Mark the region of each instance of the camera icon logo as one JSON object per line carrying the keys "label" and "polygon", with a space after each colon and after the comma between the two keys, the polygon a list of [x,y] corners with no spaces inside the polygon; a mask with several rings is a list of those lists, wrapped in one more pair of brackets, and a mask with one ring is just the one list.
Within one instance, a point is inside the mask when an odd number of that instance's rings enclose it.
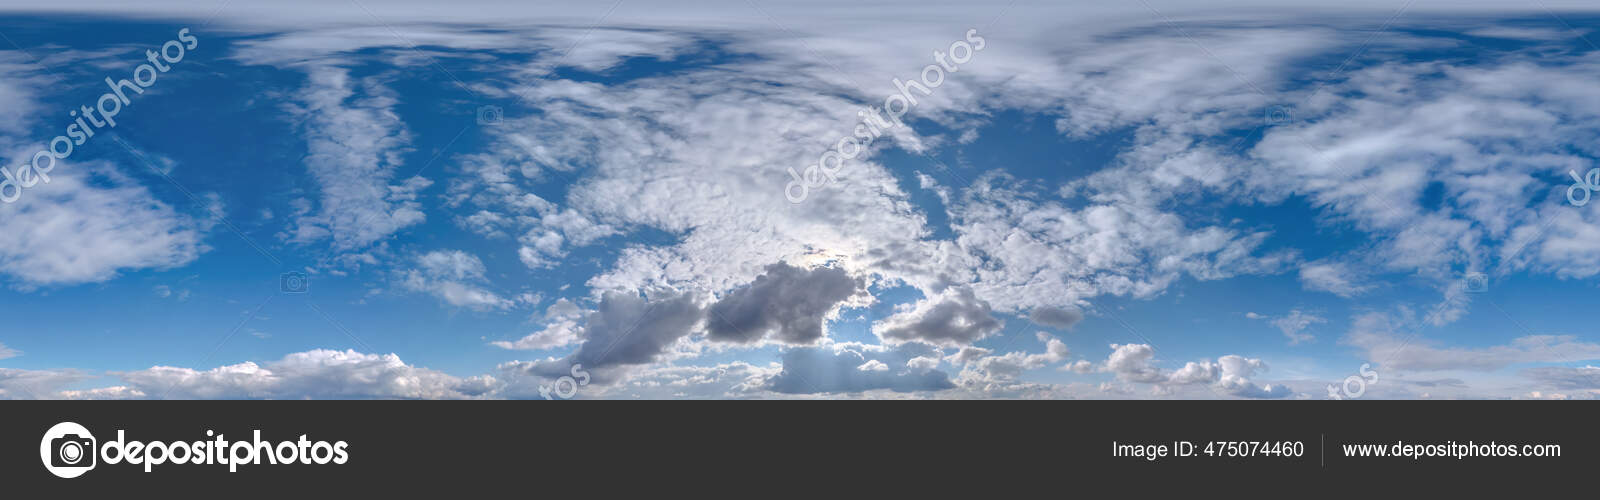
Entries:
{"label": "camera icon logo", "polygon": [[1488,275],[1478,272],[1465,274],[1463,281],[1464,291],[1468,293],[1486,293],[1489,288],[1489,279]]}
{"label": "camera icon logo", "polygon": [[503,108],[493,105],[485,105],[477,108],[477,123],[480,125],[499,125],[503,120]]}
{"label": "camera icon logo", "polygon": [[54,475],[64,478],[78,477],[96,466],[98,455],[97,443],[92,434],[82,425],[72,422],[61,422],[50,428],[41,440],[40,449],[42,464]]}
{"label": "camera icon logo", "polygon": [[1265,123],[1267,126],[1280,125],[1293,122],[1293,110],[1289,106],[1283,105],[1271,105],[1265,111]]}
{"label": "camera icon logo", "polygon": [[295,271],[280,274],[280,289],[282,293],[293,294],[302,294],[307,292],[309,285],[306,273]]}

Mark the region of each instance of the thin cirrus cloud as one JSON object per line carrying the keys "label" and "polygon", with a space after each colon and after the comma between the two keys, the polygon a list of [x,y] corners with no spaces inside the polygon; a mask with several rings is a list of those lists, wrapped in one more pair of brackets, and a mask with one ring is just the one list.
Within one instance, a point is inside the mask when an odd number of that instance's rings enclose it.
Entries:
{"label": "thin cirrus cloud", "polygon": [[401,272],[395,278],[398,288],[408,292],[429,293],[448,305],[479,310],[502,310],[517,306],[517,300],[503,297],[495,292],[486,288],[488,282],[484,265],[478,257],[459,250],[440,250],[419,255],[414,258],[414,267]]}

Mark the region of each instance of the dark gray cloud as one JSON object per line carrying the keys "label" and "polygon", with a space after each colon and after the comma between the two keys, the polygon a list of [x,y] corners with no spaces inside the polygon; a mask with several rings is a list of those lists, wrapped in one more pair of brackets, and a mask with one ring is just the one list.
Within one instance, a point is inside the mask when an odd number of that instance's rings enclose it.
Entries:
{"label": "dark gray cloud", "polygon": [[693,293],[661,293],[648,297],[632,293],[606,292],[594,312],[587,316],[580,335],[585,340],[577,351],[565,358],[507,363],[500,368],[511,373],[550,377],[567,376],[574,365],[582,365],[583,369],[595,371],[595,382],[606,383],[619,380],[623,367],[653,363],[678,340],[694,332],[703,319],[706,312]]}
{"label": "dark gray cloud", "polygon": [[827,314],[839,304],[855,294],[861,285],[860,281],[849,276],[843,269],[829,268],[803,269],[783,263],[767,266],[766,273],[758,277],[749,285],[731,292],[710,307],[707,328],[711,340],[751,344],[769,335],[776,341],[793,344],[809,344],[823,337],[823,323]]}
{"label": "dark gray cloud", "polygon": [[874,327],[874,332],[887,341],[921,341],[939,345],[967,345],[998,330],[1003,326],[1003,322],[993,316],[990,305],[977,297],[970,287],[951,287],[938,296],[919,303],[915,308],[895,314]]}
{"label": "dark gray cloud", "polygon": [[1031,313],[1030,318],[1036,324],[1057,328],[1069,328],[1084,319],[1082,311],[1074,307],[1047,307],[1034,308]]}
{"label": "dark gray cloud", "polygon": [[690,334],[703,317],[704,311],[691,293],[683,293],[647,299],[639,295],[613,292],[605,294],[596,311],[590,314],[584,326],[585,343],[574,355],[574,361],[596,367],[620,364],[642,364],[651,362],[669,346],[681,338]]}

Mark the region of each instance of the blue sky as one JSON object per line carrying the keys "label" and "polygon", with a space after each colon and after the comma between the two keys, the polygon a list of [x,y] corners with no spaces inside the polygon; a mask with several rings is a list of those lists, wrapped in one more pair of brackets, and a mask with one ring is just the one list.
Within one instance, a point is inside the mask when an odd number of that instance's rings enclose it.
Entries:
{"label": "blue sky", "polygon": [[[1600,271],[1600,214],[1567,201],[1570,174],[1593,169],[1600,112],[1590,84],[1600,73],[1599,16],[1563,8],[1540,13],[1363,3],[1331,13],[1259,8],[1221,13],[1174,1],[1143,8],[1021,2],[1007,6],[729,4],[721,8],[619,3],[480,17],[401,2],[291,8],[161,3],[142,13],[72,1],[55,11],[0,14],[0,151],[13,172],[109,89],[185,28],[199,42],[50,173],[53,179],[0,206],[8,241],[0,243],[0,395],[13,398],[535,398],[564,376],[586,375],[576,398],[1328,398],[1329,388],[1374,367],[1357,398],[1592,398],[1600,389],[1600,342],[1588,317]],[[862,123],[861,114],[937,63],[930,54],[977,46],[904,116],[802,201],[785,199],[786,182]],[[285,273],[305,273],[308,290],[284,290]]]}

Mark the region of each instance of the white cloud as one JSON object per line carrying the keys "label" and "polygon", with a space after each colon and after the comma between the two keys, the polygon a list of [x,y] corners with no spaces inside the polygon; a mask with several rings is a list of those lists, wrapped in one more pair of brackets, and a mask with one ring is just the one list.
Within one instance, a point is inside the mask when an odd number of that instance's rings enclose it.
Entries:
{"label": "white cloud", "polygon": [[124,386],[105,387],[81,390],[66,390],[59,393],[60,398],[71,400],[119,400],[144,399],[149,396],[141,391]]}
{"label": "white cloud", "polygon": [[867,372],[878,372],[889,371],[889,366],[878,360],[868,360],[868,361],[858,366],[856,370]]}
{"label": "white cloud", "polygon": [[[765,390],[767,380],[776,375],[781,369],[777,363],[762,366],[737,361],[712,365],[692,366],[665,364],[642,367],[624,382],[613,385],[586,385],[577,393],[576,398],[675,399],[726,399],[783,397]],[[550,383],[546,379],[531,377],[527,379],[513,378],[509,380],[505,395],[512,398],[537,397],[537,385]]]}
{"label": "white cloud", "polygon": [[460,378],[432,370],[407,365],[395,354],[382,355],[320,349],[290,354],[281,359],[261,365],[249,362],[203,370],[158,365],[145,370],[111,373],[123,380],[129,390],[164,399],[299,399],[303,398],[342,399],[386,398],[393,399],[440,399],[473,398],[483,396],[497,388],[498,380],[487,376]]}
{"label": "white cloud", "polygon": [[951,213],[960,246],[988,260],[976,272],[978,294],[1004,312],[1043,307],[1072,307],[1077,301],[1101,295],[1128,295],[1145,298],[1160,294],[1172,282],[1185,275],[1206,281],[1241,274],[1269,272],[1280,268],[1285,255],[1253,256],[1267,233],[1244,233],[1221,227],[1190,228],[1178,214],[1113,200],[1073,209],[1065,203],[1009,187],[1022,182],[1002,176],[979,180]]}
{"label": "white cloud", "polygon": [[1229,394],[1241,397],[1270,399],[1285,397],[1291,394],[1291,390],[1284,386],[1271,384],[1263,385],[1256,385],[1251,382],[1250,378],[1254,376],[1256,371],[1266,371],[1267,365],[1259,359],[1253,359],[1235,355],[1227,355],[1218,359],[1218,365],[1220,369],[1220,375],[1216,383],[1219,388]]}
{"label": "white cloud", "polygon": [[[1584,83],[1600,73],[1600,57],[1585,55],[1538,62],[1489,59],[1471,67],[1433,61],[1382,64],[1354,71],[1344,81],[1329,85],[1323,94],[1348,97],[1313,100],[1295,112],[1306,119],[1270,129],[1249,154],[1258,161],[1241,180],[1250,192],[1266,202],[1294,192],[1321,209],[1329,223],[1349,223],[1366,232],[1375,246],[1362,265],[1370,269],[1421,275],[1442,284],[1458,278],[1463,271],[1488,270],[1497,274],[1524,268],[1576,279],[1600,273],[1600,250],[1573,245],[1597,233],[1595,213],[1564,206],[1559,187],[1545,180],[1585,166],[1599,149],[1592,146],[1592,131],[1600,122],[1600,106],[1585,97]],[[1350,271],[1311,266],[1301,272],[1307,286],[1352,296],[1361,287],[1349,284]],[[1545,219],[1555,219],[1551,232],[1535,240],[1536,230]],[[1437,202],[1426,202],[1428,192],[1439,192]]]}
{"label": "white cloud", "polygon": [[28,190],[17,202],[0,206],[0,213],[4,213],[6,236],[0,239],[0,271],[15,278],[21,288],[107,281],[128,270],[173,268],[190,263],[208,249],[201,241],[209,223],[193,218],[160,201],[131,178],[103,163],[64,163],[57,167],[50,184],[40,184]]}
{"label": "white cloud", "polygon": [[[520,235],[518,253],[529,267],[548,267],[571,250],[620,232],[651,228],[677,236],[674,245],[625,247],[616,265],[588,282],[593,289],[633,291],[648,286],[721,291],[752,280],[774,261],[810,267],[827,259],[841,259],[842,268],[856,275],[869,248],[894,242],[909,250],[920,248],[924,225],[889,172],[871,163],[851,164],[851,183],[818,195],[817,203],[788,204],[781,193],[788,167],[813,160],[855,122],[858,105],[817,90],[805,72],[787,68],[746,67],[736,72],[710,68],[607,85],[570,81],[536,82],[512,90],[541,112],[511,117],[489,132],[495,136],[487,152],[458,158],[464,176],[451,181],[450,198],[475,213],[488,212],[516,227],[503,230]],[[539,186],[556,181],[571,182],[564,200],[547,200],[531,194]],[[795,86],[773,87],[773,81],[789,82]]]}
{"label": "white cloud", "polygon": [[580,340],[580,330],[577,324],[571,320],[561,320],[547,325],[542,329],[519,339],[515,341],[494,341],[489,344],[503,349],[518,350],[543,350],[575,344]]}
{"label": "white cloud", "polygon": [[544,316],[545,325],[543,329],[515,341],[496,341],[489,344],[505,349],[520,350],[538,350],[555,348],[575,344],[581,340],[581,328],[576,321],[585,313],[577,305],[567,299],[561,298],[548,307]]}
{"label": "white cloud", "polygon": [[1372,287],[1361,285],[1355,278],[1358,271],[1348,264],[1337,262],[1318,262],[1302,264],[1299,271],[1299,277],[1305,289],[1328,292],[1346,298],[1354,297],[1367,291]]}
{"label": "white cloud", "polygon": [[66,386],[92,378],[89,374],[76,370],[31,370],[11,368],[0,368],[0,398],[9,399],[48,399],[60,397],[59,392]]}
{"label": "white cloud", "polygon": [[[15,287],[28,290],[44,286],[104,282],[127,271],[172,268],[190,263],[207,250],[202,239],[214,221],[210,216],[196,218],[160,200],[129,173],[145,171],[141,164],[122,168],[103,160],[82,161],[71,157],[54,162],[49,184],[41,182],[25,190],[14,203],[0,204],[0,219],[4,219],[6,236],[0,239],[0,273],[10,276]],[[56,77],[33,62],[33,57],[20,51],[0,50],[0,104],[10,111],[0,122],[0,149],[8,159],[30,159],[42,144],[30,135],[45,129],[40,97],[61,86]],[[220,203],[214,195],[201,195],[212,199],[209,208],[220,212]],[[57,57],[79,57],[79,53],[61,50]],[[13,165],[6,165],[6,171],[16,173]],[[171,162],[155,154],[158,161]]]}
{"label": "white cloud", "polygon": [[517,304],[516,300],[505,298],[486,288],[485,268],[480,259],[475,256],[459,250],[439,250],[420,255],[415,258],[415,268],[403,271],[397,277],[399,287],[408,291],[431,294],[450,305],[478,310],[495,310],[511,308]]}
{"label": "white cloud", "polygon": [[1189,362],[1183,367],[1171,373],[1167,378],[1169,383],[1180,384],[1212,383],[1218,380],[1220,368],[1218,364],[1208,361]]}
{"label": "white cloud", "polygon": [[913,358],[907,362],[906,367],[911,370],[916,371],[925,371],[937,368],[941,362],[941,358],[934,356],[922,356]]}
{"label": "white cloud", "polygon": [[985,390],[1010,389],[1026,370],[1035,370],[1065,361],[1070,354],[1068,347],[1060,340],[1041,332],[1035,336],[1046,345],[1045,353],[1031,354],[1020,351],[1000,355],[984,356],[971,360],[958,376],[956,382],[965,387]]}
{"label": "white cloud", "polygon": [[[1311,325],[1316,324],[1326,323],[1326,319],[1316,314],[1305,312],[1299,309],[1294,309],[1284,317],[1270,318],[1270,324],[1280,330],[1292,345],[1314,340],[1315,336],[1306,332]],[[1250,312],[1251,319],[1268,319],[1268,317]]]}
{"label": "white cloud", "polygon": [[1104,369],[1116,375],[1118,379],[1129,382],[1149,383],[1158,382],[1167,376],[1151,364],[1154,357],[1154,350],[1149,344],[1111,344],[1112,352],[1105,363]]}
{"label": "white cloud", "polygon": [[1153,365],[1154,349],[1148,344],[1111,345],[1113,352],[1106,362],[1103,369],[1116,375],[1118,379],[1125,382],[1151,384],[1155,390],[1166,394],[1181,386],[1199,385],[1207,386],[1211,397],[1226,395],[1248,398],[1266,399],[1287,397],[1294,392],[1284,385],[1273,384],[1257,385],[1250,379],[1259,371],[1264,371],[1268,368],[1262,360],[1235,355],[1225,355],[1214,361],[1206,360],[1187,363],[1177,371],[1167,372]]}
{"label": "white cloud", "polygon": [[1482,347],[1444,347],[1432,340],[1420,337],[1420,326],[1416,321],[1390,314],[1374,312],[1358,316],[1349,332],[1342,341],[1364,351],[1364,357],[1381,368],[1404,371],[1443,371],[1447,370],[1492,371],[1516,364],[1574,362],[1600,359],[1600,344],[1584,342],[1571,335],[1529,335],[1513,339],[1507,344]]}
{"label": "white cloud", "polygon": [[403,154],[408,151],[410,136],[393,108],[399,103],[397,95],[382,85],[380,77],[353,78],[348,70],[330,65],[315,65],[307,68],[309,85],[296,96],[299,103],[288,108],[303,125],[309,152],[304,165],[309,176],[317,181],[319,194],[314,212],[298,214],[288,235],[291,241],[304,244],[331,239],[333,250],[340,252],[359,251],[409,226],[421,223],[425,218],[417,199],[417,193],[432,183],[417,176],[393,184]]}

